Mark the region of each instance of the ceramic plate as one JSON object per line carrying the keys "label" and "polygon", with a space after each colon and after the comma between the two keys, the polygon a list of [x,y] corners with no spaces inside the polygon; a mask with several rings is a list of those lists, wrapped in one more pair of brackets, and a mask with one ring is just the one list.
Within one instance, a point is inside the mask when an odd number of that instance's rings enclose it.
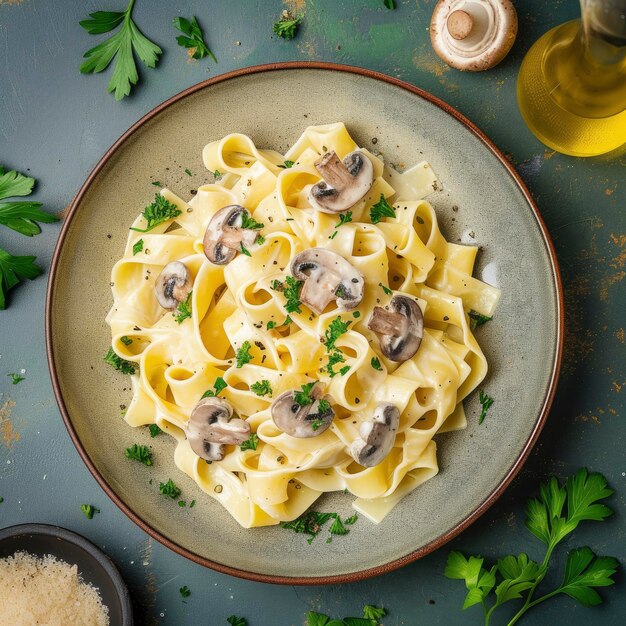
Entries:
{"label": "ceramic plate", "polygon": [[[503,156],[474,126],[446,104],[406,83],[365,70],[319,63],[292,63],[244,69],[209,80],[185,91],[153,110],[122,136],[97,165],[74,200],[60,236],[50,276],[47,306],[47,339],[49,363],[56,396],[69,433],[89,469],[116,504],[149,534],[184,556],[223,572],[263,581],[297,584],[315,584],[355,580],[391,570],[429,553],[463,530],[492,504],[516,474],[541,431],[555,388],[562,344],[562,302],[557,265],[547,232],[527,190]],[[306,126],[343,121],[359,145],[382,152],[389,162],[409,165],[425,158],[433,165],[445,188],[429,196],[448,240],[481,245],[476,275],[504,292],[494,320],[476,332],[491,368],[483,386],[496,400],[485,423],[477,425],[478,401],[473,395],[466,405],[470,423],[467,430],[437,437],[440,474],[407,496],[378,527],[363,518],[346,536],[328,546],[322,537],[308,546],[304,537],[277,527],[243,530],[224,509],[174,467],[174,440],[167,437],[150,439],[146,429],[129,428],[120,415],[120,407],[132,398],[127,379],[102,362],[111,340],[104,319],[112,301],[109,283],[112,265],[122,255],[130,223],[155,194],[150,182],[158,179],[184,198],[205,181],[201,156],[203,145],[234,131],[250,135],[258,146],[286,151]],[[153,445],[158,464],[151,468],[124,461],[124,449],[134,443]],[[182,487],[186,501],[197,499],[197,507],[183,509],[158,493],[157,484],[171,477]],[[335,494],[320,500],[318,508],[350,515],[350,496]]]}

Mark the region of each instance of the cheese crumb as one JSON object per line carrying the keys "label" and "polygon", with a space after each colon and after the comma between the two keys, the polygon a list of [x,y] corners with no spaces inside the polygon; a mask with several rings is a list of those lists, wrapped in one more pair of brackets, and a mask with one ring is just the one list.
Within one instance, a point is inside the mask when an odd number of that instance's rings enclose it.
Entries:
{"label": "cheese crumb", "polygon": [[97,589],[81,580],[76,565],[71,565],[50,555],[38,557],[25,552],[17,552],[12,556],[0,559],[0,624],[10,624],[14,626],[31,626],[39,624],[49,626],[64,626],[71,624],[94,626],[109,626],[108,608],[103,605]]}

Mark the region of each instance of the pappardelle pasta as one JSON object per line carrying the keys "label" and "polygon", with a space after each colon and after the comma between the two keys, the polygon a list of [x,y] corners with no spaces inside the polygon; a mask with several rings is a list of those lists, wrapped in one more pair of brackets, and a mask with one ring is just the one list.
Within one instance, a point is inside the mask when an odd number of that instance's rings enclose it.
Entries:
{"label": "pappardelle pasta", "polygon": [[466,427],[463,401],[486,376],[487,362],[470,328],[470,311],[491,317],[499,299],[499,290],[472,277],[477,247],[448,243],[440,232],[433,207],[423,198],[441,186],[429,164],[423,161],[400,173],[354,142],[342,122],[307,128],[286,155],[257,148],[248,136],[233,133],[204,147],[203,162],[217,182],[202,186],[188,203],[165,188],[133,223],[124,254],[112,270],[113,306],[107,317],[115,354],[139,367],[132,377],[133,397],[124,419],[132,426],[156,425],[176,439],[175,464],[245,527],[265,526],[296,519],[325,492],[344,490],[355,497],[352,507],[378,524],[404,496],[438,473],[434,435]]}

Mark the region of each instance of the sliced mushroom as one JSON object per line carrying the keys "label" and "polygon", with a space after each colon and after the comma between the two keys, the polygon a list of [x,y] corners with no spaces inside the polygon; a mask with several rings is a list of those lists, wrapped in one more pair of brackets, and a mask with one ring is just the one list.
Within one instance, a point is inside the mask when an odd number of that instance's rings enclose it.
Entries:
{"label": "sliced mushroom", "polygon": [[203,241],[203,247],[205,255],[210,262],[219,265],[224,265],[229,263],[241,249],[241,246],[248,247],[255,243],[259,231],[242,227],[244,216],[250,217],[249,211],[240,205],[229,205],[219,210],[212,218],[207,227]]}
{"label": "sliced mushroom", "polygon": [[359,430],[359,437],[351,444],[350,452],[356,462],[365,467],[373,467],[381,463],[392,449],[398,428],[400,412],[396,406],[390,403],[379,403],[371,420],[362,423]]}
{"label": "sliced mushroom", "polygon": [[224,456],[224,445],[239,445],[249,438],[250,426],[246,421],[239,418],[232,419],[233,411],[231,406],[226,400],[216,397],[208,397],[200,400],[193,410],[186,427],[186,435],[192,449],[197,455],[206,460],[222,460]]}
{"label": "sliced mushroom", "polygon": [[[313,403],[302,406],[295,401],[295,390],[287,391],[278,396],[271,405],[271,412],[272,418],[277,427],[290,436],[297,438],[309,438],[319,436],[330,427],[335,415],[332,405],[332,397],[324,394],[324,387],[323,383],[316,383],[310,394],[313,399]],[[330,407],[320,409],[320,403],[323,399]]]}
{"label": "sliced mushroom", "polygon": [[364,197],[371,187],[373,182],[373,166],[370,160],[359,149],[348,154],[342,162],[334,151],[325,153],[314,165],[324,180],[317,183],[310,189],[309,200],[312,206],[325,213],[338,213],[348,210]]}
{"label": "sliced mushroom", "polygon": [[395,362],[403,362],[411,358],[418,351],[423,335],[423,316],[419,304],[409,297],[401,295],[394,295],[389,304],[390,310],[379,307],[375,307],[367,326],[380,336],[380,348],[385,357]]}
{"label": "sliced mushroom", "polygon": [[305,281],[301,291],[300,298],[310,309],[320,315],[332,300],[336,300],[339,309],[344,311],[351,310],[359,305],[363,296],[364,280],[359,271],[340,255],[330,250],[322,248],[311,248],[300,253],[291,261],[291,272],[296,279]]}
{"label": "sliced mushroom", "polygon": [[167,264],[157,278],[155,285],[155,291],[158,302],[163,308],[171,310],[176,309],[180,303],[185,301],[192,288],[192,283],[190,271],[185,264],[179,261],[174,261]]}

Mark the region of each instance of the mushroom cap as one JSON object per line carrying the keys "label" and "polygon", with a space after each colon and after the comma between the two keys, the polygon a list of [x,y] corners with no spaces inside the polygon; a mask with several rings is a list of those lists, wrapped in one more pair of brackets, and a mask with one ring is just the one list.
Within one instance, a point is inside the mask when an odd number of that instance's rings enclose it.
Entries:
{"label": "mushroom cap", "polygon": [[382,317],[387,312],[380,307],[375,307],[375,311],[367,326],[379,334],[379,345],[384,356],[393,362],[403,362],[411,358],[418,350],[422,340],[424,324],[422,311],[416,301],[405,295],[395,294],[388,305],[395,320],[400,318],[400,323],[388,332],[382,333],[378,332],[372,323],[377,308]]}
{"label": "mushroom cap", "polygon": [[166,309],[171,310],[176,309],[180,303],[185,301],[193,286],[190,272],[186,265],[179,261],[174,261],[167,264],[163,269],[157,278],[155,284],[155,293],[160,306]]}
{"label": "mushroom cap", "polygon": [[243,215],[249,216],[248,210],[239,205],[228,205],[215,213],[208,224],[203,241],[204,254],[211,263],[218,265],[225,265],[234,259],[241,245],[248,246],[253,244],[258,234],[252,229],[242,229]]}
{"label": "mushroom cap", "polygon": [[224,445],[239,445],[249,437],[250,425],[244,420],[237,418],[231,419],[233,410],[229,402],[221,398],[215,397],[207,397],[200,400],[194,408],[185,429],[188,440],[192,449],[197,455],[206,460],[221,460],[224,455]]}
{"label": "mushroom cap", "polygon": [[400,410],[393,404],[384,402],[377,405],[371,420],[362,423],[359,430],[359,437],[350,445],[350,452],[356,462],[365,467],[373,467],[381,463],[392,449],[395,439],[399,424]]}
{"label": "mushroom cap", "polygon": [[295,401],[294,390],[290,390],[282,393],[274,400],[271,406],[271,415],[276,426],[285,433],[296,438],[309,438],[319,436],[329,428],[334,418],[335,414],[332,407],[323,413],[319,411],[319,402],[323,399],[331,404],[333,398],[329,395],[323,395],[323,385],[318,382],[314,387],[311,395],[315,398],[312,404],[301,406]]}
{"label": "mushroom cap", "polygon": [[518,23],[516,12],[511,0],[440,0],[433,11],[430,27],[430,35],[433,48],[439,57],[450,66],[460,70],[473,71],[482,71],[495,66],[508,54],[516,38]]}
{"label": "mushroom cap", "polygon": [[326,213],[338,213],[348,210],[366,195],[373,183],[373,164],[358,148],[340,161],[334,151],[324,154],[315,164],[323,180],[313,185],[309,193],[309,201],[314,208]]}
{"label": "mushroom cap", "polygon": [[347,311],[356,308],[362,300],[364,291],[364,279],[359,271],[340,255],[328,249],[322,248],[311,248],[296,255],[291,262],[291,272],[296,279],[305,281],[301,294],[301,300],[317,314],[321,314],[331,300],[335,299],[340,310]]}

